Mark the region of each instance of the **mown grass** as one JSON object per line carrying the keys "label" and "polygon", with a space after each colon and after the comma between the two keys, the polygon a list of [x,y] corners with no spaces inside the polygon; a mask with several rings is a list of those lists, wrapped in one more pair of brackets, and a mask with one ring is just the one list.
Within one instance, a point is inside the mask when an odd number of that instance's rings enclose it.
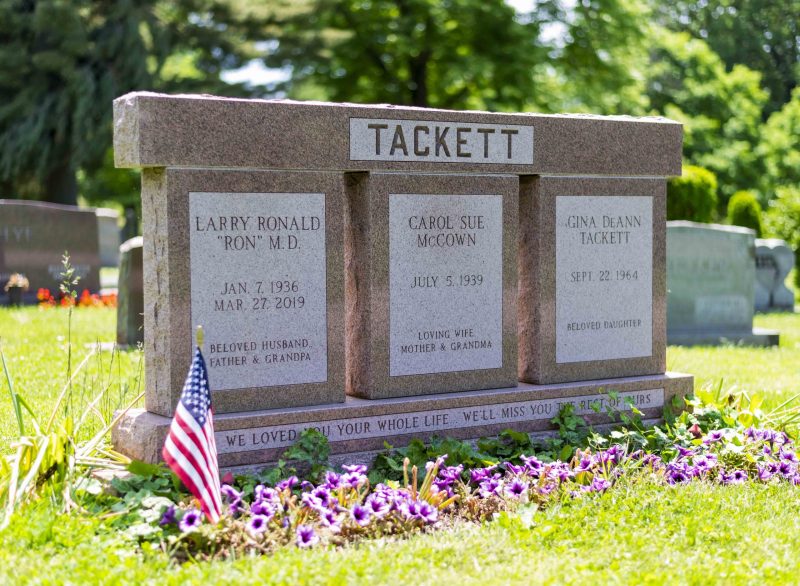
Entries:
{"label": "mown grass", "polygon": [[[90,353],[95,352],[73,380],[73,405],[82,405],[103,388],[109,387],[107,397],[98,407],[106,415],[134,398],[143,387],[143,363],[140,350],[114,351],[108,349],[98,351],[98,344],[102,343],[108,348],[114,344],[116,328],[116,310],[107,308],[80,308],[73,311],[71,337],[69,333],[68,310],[60,308],[47,308],[28,307],[17,309],[0,308],[0,344],[15,388],[38,414],[49,414],[61,390],[68,381],[68,361],[72,362],[73,371]],[[18,432],[5,377],[0,367],[0,445],[5,452],[11,438]],[[84,432],[87,438],[101,427],[99,420],[89,422]],[[71,338],[71,358],[68,349],[68,342]]]}
{"label": "mown grass", "polygon": [[184,584],[188,583],[343,584],[730,584],[796,583],[800,542],[800,500],[794,487],[753,485],[723,487],[699,483],[672,488],[645,484],[620,488],[598,497],[549,510],[532,516],[532,525],[516,520],[499,520],[482,526],[462,524],[448,531],[413,537],[403,541],[371,541],[341,550],[284,550],[274,556],[173,566],[161,552],[137,553],[134,544],[117,533],[104,530],[98,520],[54,515],[41,505],[19,520],[0,538],[0,582],[24,584],[75,583]]}
{"label": "mown grass", "polygon": [[[272,557],[174,566],[162,551],[139,551],[135,543],[96,517],[56,514],[45,500],[24,511],[0,537],[0,583],[27,584],[129,584],[240,583],[322,584],[441,584],[570,583],[591,584],[702,584],[797,583],[800,545],[800,492],[788,486],[747,485],[726,487],[698,483],[672,488],[641,483],[618,488],[606,494],[534,514],[527,522],[502,520],[480,526],[462,524],[450,530],[399,541],[372,541],[341,550],[283,551]],[[757,317],[756,325],[782,330],[781,347],[770,349],[732,348],[668,348],[668,368],[696,374],[698,386],[720,382],[759,392],[773,406],[800,389],[800,315],[778,314]],[[66,311],[29,309],[0,311],[0,335],[7,360],[18,390],[39,410],[46,412],[66,379]],[[124,352],[118,362],[111,363],[111,352],[102,352],[75,385],[115,384],[118,395],[130,395],[139,384],[138,352]],[[73,360],[76,364],[88,351],[84,345],[112,341],[115,315],[110,309],[76,310],[73,325]],[[15,426],[4,380],[0,384],[0,427],[5,449]]]}
{"label": "mown grass", "polygon": [[757,314],[754,323],[756,327],[779,330],[781,334],[779,347],[766,348],[740,347],[669,347],[667,354],[667,370],[689,373],[695,375],[695,387],[716,386],[721,383],[727,388],[738,388],[764,396],[766,407],[773,407],[792,396],[800,392],[800,314],[776,313],[772,314]]}

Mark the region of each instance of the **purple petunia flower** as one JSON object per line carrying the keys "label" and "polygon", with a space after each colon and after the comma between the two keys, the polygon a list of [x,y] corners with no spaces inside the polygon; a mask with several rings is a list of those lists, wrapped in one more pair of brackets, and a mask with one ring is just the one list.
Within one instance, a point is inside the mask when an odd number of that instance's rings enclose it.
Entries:
{"label": "purple petunia flower", "polygon": [[325,475],[325,481],[322,486],[330,490],[338,489],[341,485],[341,476],[333,471],[327,471]]}
{"label": "purple petunia flower", "polygon": [[510,496],[518,499],[526,496],[529,489],[529,483],[523,481],[519,479],[515,479],[505,487],[506,493]]}
{"label": "purple petunia flower", "polygon": [[313,547],[315,545],[319,542],[319,538],[312,527],[308,525],[298,525],[296,532],[296,543],[298,547],[305,548]]}
{"label": "purple petunia flower", "polygon": [[202,513],[198,510],[193,508],[187,510],[184,514],[179,523],[180,530],[185,533],[196,530],[202,524]]}
{"label": "purple petunia flower", "polygon": [[351,488],[357,488],[367,482],[367,478],[364,474],[356,472],[347,472],[341,476],[341,483],[343,486],[347,486]]}
{"label": "purple petunia flower", "polygon": [[368,468],[367,465],[361,464],[355,465],[343,465],[341,468],[347,472],[363,475],[366,474]]}
{"label": "purple petunia flower", "polygon": [[478,492],[482,497],[487,498],[493,495],[499,495],[502,487],[501,481],[499,478],[500,474],[496,474],[495,477],[485,479],[480,483]]}
{"label": "purple petunia flower", "polygon": [[163,527],[169,525],[176,524],[176,509],[175,505],[169,505],[164,511],[160,520],[159,525]]}
{"label": "purple petunia flower", "polygon": [[497,467],[497,465],[493,465],[488,467],[482,468],[477,468],[470,471],[470,479],[471,483],[478,484],[484,480],[491,477],[493,472]]}
{"label": "purple petunia flower", "polygon": [[520,458],[526,467],[526,471],[530,476],[534,477],[538,477],[544,467],[544,463],[542,462],[534,456],[530,456],[530,457],[522,455]]}
{"label": "purple petunia flower", "polygon": [[332,533],[336,533],[340,532],[341,528],[341,522],[336,512],[328,509],[323,510],[325,511],[319,511],[321,523],[326,527],[330,529]]}
{"label": "purple petunia flower", "polygon": [[351,517],[358,525],[363,527],[370,523],[371,517],[371,511],[367,507],[357,504],[351,509],[350,513]]}
{"label": "purple petunia flower", "polygon": [[611,482],[601,477],[595,477],[590,485],[585,485],[581,486],[581,490],[586,493],[599,492],[603,492],[611,486]]}
{"label": "purple petunia flower", "polygon": [[696,475],[701,475],[709,471],[717,465],[718,461],[717,457],[711,453],[706,455],[701,455],[693,457],[693,464]]}
{"label": "purple petunia flower", "polygon": [[769,463],[764,466],[757,465],[757,473],[758,477],[762,482],[766,482],[774,476],[777,471],[777,465],[773,463]]}
{"label": "purple petunia flower", "polygon": [[703,440],[703,444],[709,444],[714,443],[720,441],[724,438],[724,432],[721,430],[711,430],[706,436]]}
{"label": "purple petunia flower", "polygon": [[290,490],[300,482],[297,476],[293,475],[286,479],[281,481],[276,484],[276,489],[279,491],[283,491],[288,489]]}
{"label": "purple petunia flower", "polygon": [[252,503],[250,507],[250,511],[252,515],[256,515],[265,516],[269,518],[273,517],[277,511],[278,505],[265,500],[260,500]]}
{"label": "purple petunia flower", "polygon": [[795,463],[799,462],[796,453],[791,448],[781,447],[779,454],[780,459],[786,461]]}
{"label": "purple petunia flower", "polygon": [[797,470],[797,466],[792,461],[783,460],[778,463],[778,472],[785,478],[789,478],[795,475]]}
{"label": "purple petunia flower", "polygon": [[597,461],[592,455],[588,453],[582,456],[575,469],[575,473],[578,473],[590,471],[595,465]]}
{"label": "purple petunia flower", "polygon": [[323,486],[321,486],[314,489],[311,494],[320,501],[323,506],[328,507],[332,504],[335,500],[328,489]]}
{"label": "purple petunia flower", "polygon": [[520,475],[526,472],[526,468],[520,465],[516,465],[510,462],[504,462],[503,465],[508,472],[514,475]]}
{"label": "purple petunia flower", "polygon": [[681,462],[672,462],[667,465],[665,474],[667,482],[672,485],[685,483],[691,481],[691,472],[686,464]]}
{"label": "purple petunia flower", "polygon": [[696,455],[694,449],[690,448],[686,448],[682,446],[675,446],[680,458],[690,458]]}
{"label": "purple petunia flower", "polygon": [[720,483],[726,485],[741,484],[747,481],[748,477],[747,472],[743,470],[735,470],[728,474],[721,472],[719,478]]}
{"label": "purple petunia flower", "polygon": [[227,484],[221,484],[221,494],[223,498],[228,504],[230,513],[233,515],[237,514],[241,510],[242,500],[242,493],[231,486]]}
{"label": "purple petunia flower", "polygon": [[270,519],[266,516],[262,515],[253,515],[247,524],[246,528],[249,533],[253,535],[257,535],[263,533],[266,529],[268,525]]}
{"label": "purple petunia flower", "polygon": [[426,523],[431,524],[436,522],[438,518],[438,510],[433,506],[429,503],[423,501],[419,508],[418,518],[422,520]]}
{"label": "purple petunia flower", "polygon": [[314,510],[318,510],[326,508],[323,504],[321,500],[312,493],[307,492],[302,494],[301,499],[302,504],[309,508]]}
{"label": "purple petunia flower", "polygon": [[365,501],[365,506],[371,514],[380,519],[390,512],[391,508],[391,504],[385,499],[372,493]]}
{"label": "purple petunia flower", "polygon": [[265,501],[269,503],[276,504],[280,501],[280,497],[278,492],[276,489],[262,485],[257,485],[254,490],[255,497],[255,501]]}

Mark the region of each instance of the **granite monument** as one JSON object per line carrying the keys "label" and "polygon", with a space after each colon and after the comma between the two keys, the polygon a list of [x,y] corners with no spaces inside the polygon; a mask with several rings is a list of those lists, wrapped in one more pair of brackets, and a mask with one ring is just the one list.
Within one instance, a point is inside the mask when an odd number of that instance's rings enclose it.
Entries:
{"label": "granite monument", "polygon": [[435,435],[471,439],[508,429],[546,433],[563,404],[596,423],[607,421],[594,407],[635,405],[651,423],[692,387],[692,376],[664,372],[664,181],[681,170],[681,126],[667,119],[494,113],[133,93],[115,100],[115,164],[142,170],[146,387],[146,409],[129,412],[114,430],[114,445],[132,457],[157,461],[190,357],[194,326],[203,325],[215,409],[216,439],[223,468],[252,466],[276,460],[304,428],[317,428],[328,437],[334,459],[362,459],[388,441],[396,446]]}

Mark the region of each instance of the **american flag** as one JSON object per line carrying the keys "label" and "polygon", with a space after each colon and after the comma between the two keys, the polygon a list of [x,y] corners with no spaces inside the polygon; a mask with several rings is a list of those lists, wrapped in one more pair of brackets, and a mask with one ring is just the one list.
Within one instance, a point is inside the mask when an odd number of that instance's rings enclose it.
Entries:
{"label": "american flag", "polygon": [[222,509],[218,463],[214,435],[211,399],[205,362],[198,345],[195,351],[191,367],[187,376],[171,427],[162,452],[164,460],[194,496],[200,501],[202,509],[210,522],[216,524],[219,520]]}

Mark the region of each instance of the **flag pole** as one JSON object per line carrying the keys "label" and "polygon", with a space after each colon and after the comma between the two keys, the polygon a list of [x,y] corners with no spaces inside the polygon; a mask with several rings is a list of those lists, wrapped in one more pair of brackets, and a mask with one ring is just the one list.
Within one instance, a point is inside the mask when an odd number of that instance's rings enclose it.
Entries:
{"label": "flag pole", "polygon": [[199,324],[196,329],[196,344],[201,350],[203,349],[204,335],[203,327]]}

